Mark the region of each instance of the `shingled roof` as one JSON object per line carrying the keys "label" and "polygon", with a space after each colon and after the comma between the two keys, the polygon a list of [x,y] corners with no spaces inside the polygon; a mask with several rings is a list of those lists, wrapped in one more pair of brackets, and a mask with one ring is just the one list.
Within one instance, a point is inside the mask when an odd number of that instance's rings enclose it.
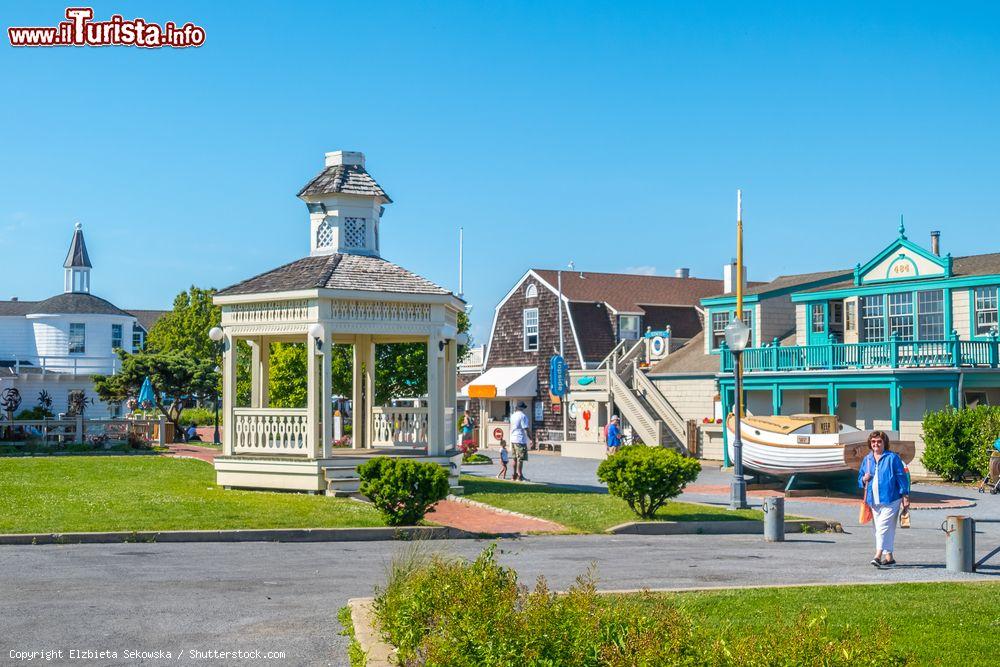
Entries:
{"label": "shingled roof", "polygon": [[326,167],[304,187],[298,192],[298,197],[339,193],[382,197],[389,203],[393,202],[379,184],[370,176],[362,165],[347,165],[342,164]]}
{"label": "shingled roof", "polygon": [[[1000,253],[991,253],[987,254],[954,257],[952,261],[952,273],[953,277],[988,275],[1000,275]],[[834,283],[820,286],[802,291],[815,292],[821,292],[849,287],[854,285],[853,276],[853,270],[845,279]],[[940,278],[940,276],[927,276],[923,279],[931,279]]]}
{"label": "shingled roof", "polygon": [[333,254],[326,256],[309,256],[279,267],[221,290],[217,294],[221,296],[324,288],[381,292],[447,295],[451,292],[414,273],[378,257],[348,254]]}
{"label": "shingled roof", "polygon": [[[619,313],[643,314],[643,306],[651,305],[662,306],[697,306],[701,299],[717,293],[723,288],[723,280],[626,274],[562,271],[562,289],[564,296],[571,301],[586,302],[603,302]],[[535,273],[552,286],[556,286],[558,279],[556,270],[533,269]]]}
{"label": "shingled roof", "polygon": [[27,314],[97,314],[131,316],[128,312],[123,310],[106,300],[88,293],[63,293],[40,302],[34,302]]}
{"label": "shingled roof", "polygon": [[148,332],[156,321],[166,314],[172,311],[160,310],[130,309],[128,312],[136,318],[137,322],[142,328]]}
{"label": "shingled roof", "polygon": [[92,266],[83,236],[82,227],[78,222],[75,227],[69,250],[66,258],[64,262],[64,268],[92,268]]}

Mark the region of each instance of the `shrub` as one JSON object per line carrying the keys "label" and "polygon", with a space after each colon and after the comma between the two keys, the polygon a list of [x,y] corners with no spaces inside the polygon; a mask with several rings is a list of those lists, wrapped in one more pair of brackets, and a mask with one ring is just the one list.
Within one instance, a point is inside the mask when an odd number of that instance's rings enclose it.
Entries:
{"label": "shrub", "polygon": [[551,592],[541,577],[531,591],[519,583],[516,572],[495,562],[493,545],[471,562],[425,554],[412,549],[393,561],[386,586],[375,591],[374,614],[387,641],[398,649],[397,660],[404,665],[606,665],[617,667],[636,665],[837,665],[902,665],[907,658],[889,649],[884,631],[868,637],[856,632],[832,633],[823,618],[801,617],[792,625],[778,623],[763,633],[743,633],[736,627],[698,626],[697,620],[668,600],[647,593],[623,596],[598,595],[591,571],[583,575],[563,595]]}
{"label": "shrub", "polygon": [[633,445],[622,448],[615,454],[602,461],[597,470],[598,479],[607,484],[610,493],[625,500],[633,511],[642,518],[649,519],[671,498],[680,494],[686,484],[696,479],[701,469],[700,463],[692,458],[686,458],[674,451],[660,447],[649,447],[641,445]]}
{"label": "shrub", "polygon": [[923,436],[925,448],[921,461],[927,469],[949,481],[960,481],[965,473],[970,471],[980,475],[986,475],[992,442],[1000,435],[1000,406],[978,406],[959,410],[949,407],[942,410],[925,414],[923,422]]}
{"label": "shrub", "polygon": [[[178,421],[181,425],[186,426],[192,424],[196,426],[213,426],[215,422],[215,411],[211,408],[196,407],[183,409]],[[220,425],[222,424],[223,413],[220,409],[219,415]]]}
{"label": "shrub", "polygon": [[50,419],[54,416],[52,412],[43,406],[40,405],[32,408],[23,410],[15,416],[15,420],[35,420]]}
{"label": "shrub", "polygon": [[360,492],[367,497],[384,516],[388,524],[393,526],[414,525],[420,521],[432,505],[448,495],[450,487],[447,473],[443,467],[435,463],[421,462],[403,458],[376,457],[358,467],[358,472],[361,480]]}

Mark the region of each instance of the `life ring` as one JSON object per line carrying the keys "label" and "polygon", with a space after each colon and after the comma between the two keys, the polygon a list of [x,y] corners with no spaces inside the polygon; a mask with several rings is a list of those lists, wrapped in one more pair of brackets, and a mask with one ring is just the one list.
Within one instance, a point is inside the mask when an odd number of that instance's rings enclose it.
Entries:
{"label": "life ring", "polygon": [[662,336],[655,336],[650,339],[650,353],[652,357],[660,357],[664,355],[666,350],[666,339]]}

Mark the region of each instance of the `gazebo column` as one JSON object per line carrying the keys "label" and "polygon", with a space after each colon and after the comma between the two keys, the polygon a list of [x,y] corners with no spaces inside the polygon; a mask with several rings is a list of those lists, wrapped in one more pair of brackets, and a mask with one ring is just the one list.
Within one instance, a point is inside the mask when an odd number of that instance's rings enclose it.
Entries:
{"label": "gazebo column", "polygon": [[451,410],[451,420],[445,419],[447,425],[445,443],[447,449],[454,449],[457,443],[457,360],[458,348],[456,340],[450,339],[445,348],[446,356],[444,366],[445,379],[444,400],[445,407]]}
{"label": "gazebo column", "polygon": [[353,352],[352,375],[353,426],[352,441],[352,448],[370,448],[372,439],[372,421],[371,416],[374,403],[374,346],[370,335],[357,335],[355,339]]}
{"label": "gazebo column", "polygon": [[269,408],[269,360],[270,344],[265,337],[258,337],[249,341],[252,353],[251,370],[252,379],[251,388],[251,408]]}
{"label": "gazebo column", "polygon": [[307,431],[309,439],[309,458],[315,459],[321,449],[319,445],[322,432],[320,398],[322,391],[322,385],[318,367],[319,360],[324,359],[317,348],[316,339],[310,335],[306,335],[307,372]]}
{"label": "gazebo column", "polygon": [[230,457],[233,453],[233,446],[235,434],[235,417],[234,412],[236,401],[237,369],[236,358],[236,339],[227,334],[224,340],[223,363],[223,403],[222,407],[223,413],[223,455]]}
{"label": "gazebo column", "polygon": [[445,377],[444,358],[440,343],[441,339],[437,336],[430,336],[428,340],[427,368],[428,404],[428,455],[435,456],[442,455],[446,449],[445,440],[444,397],[446,381]]}
{"label": "gazebo column", "polygon": [[322,389],[321,394],[322,438],[320,450],[323,458],[329,458],[332,454],[333,430],[333,410],[332,397],[333,393],[332,378],[332,350],[333,340],[331,328],[326,325],[323,343],[323,354],[320,358],[321,367],[320,374]]}

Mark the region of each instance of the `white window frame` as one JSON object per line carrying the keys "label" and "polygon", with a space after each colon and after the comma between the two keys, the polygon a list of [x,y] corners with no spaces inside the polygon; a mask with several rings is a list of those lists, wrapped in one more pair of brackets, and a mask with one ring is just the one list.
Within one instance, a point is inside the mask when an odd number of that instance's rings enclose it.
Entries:
{"label": "white window frame", "polygon": [[[69,323],[68,350],[68,354],[73,355],[81,355],[86,354],[86,323]],[[78,349],[73,348],[78,342]],[[80,340],[76,340],[79,335]]]}
{"label": "white window frame", "polygon": [[[111,346],[113,350],[122,348],[124,339],[124,328],[122,324],[111,324]],[[117,346],[116,343],[116,331],[117,333]]]}
{"label": "white window frame", "polygon": [[[538,351],[540,347],[539,332],[539,322],[538,307],[526,308],[523,311],[523,350],[527,352],[534,352]],[[533,324],[530,322],[533,318]]]}
{"label": "white window frame", "polygon": [[136,325],[133,325],[132,334],[132,342],[133,352],[140,351],[144,348],[144,342],[145,334],[142,328]]}
{"label": "white window frame", "polygon": [[998,325],[998,288],[994,286],[976,287],[973,293],[974,308],[973,319],[974,335],[979,336],[988,336]]}
{"label": "white window frame", "polygon": [[538,290],[537,285],[533,283],[529,283],[525,290],[525,298],[529,299],[538,298]]}
{"label": "white window frame", "polygon": [[[638,340],[641,332],[641,316],[626,314],[624,315],[619,315],[618,326],[618,340]],[[635,322],[635,329],[626,329],[623,323],[627,320]]]}
{"label": "white window frame", "polygon": [[[859,298],[859,331],[862,342],[881,342],[887,339],[885,311],[885,299],[883,294],[876,295],[864,295]],[[878,332],[878,336],[873,337],[868,334],[872,332]],[[874,311],[878,311],[874,316],[868,313]],[[869,322],[873,325],[870,329]]]}
{"label": "white window frame", "polygon": [[[945,298],[943,288],[934,290],[921,290],[916,293],[916,320],[918,340],[944,340],[946,336],[944,321]],[[924,312],[931,305],[939,309],[932,311]],[[936,298],[930,299],[926,297],[934,294]]]}

